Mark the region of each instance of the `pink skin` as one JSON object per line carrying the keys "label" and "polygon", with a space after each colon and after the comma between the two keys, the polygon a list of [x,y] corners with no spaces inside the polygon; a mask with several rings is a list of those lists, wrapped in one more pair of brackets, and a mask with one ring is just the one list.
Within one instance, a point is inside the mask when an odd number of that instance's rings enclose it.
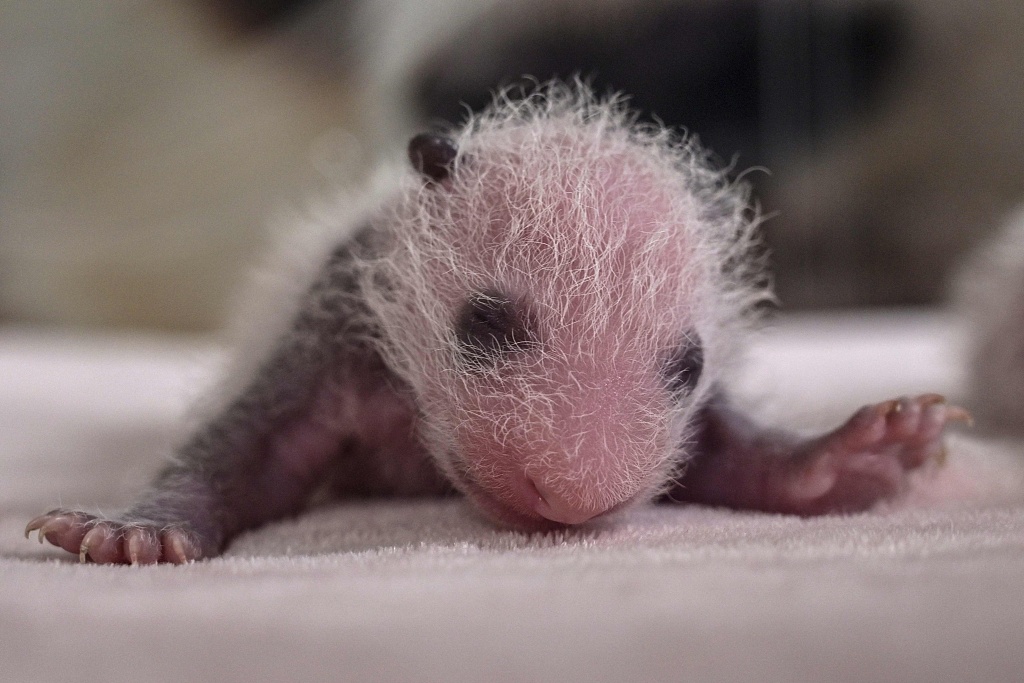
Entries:
{"label": "pink skin", "polygon": [[[181,564],[216,554],[220,541],[204,532],[208,517],[225,513],[259,520],[277,518],[281,509],[297,509],[315,483],[322,480],[342,441],[355,438],[364,444],[378,444],[380,454],[398,464],[387,485],[399,490],[410,487],[404,479],[425,480],[412,485],[437,488],[437,479],[427,481],[418,471],[425,457],[419,444],[413,440],[412,414],[407,403],[398,398],[387,385],[377,385],[368,391],[342,390],[328,386],[319,396],[311,413],[274,436],[267,445],[271,456],[262,459],[263,469],[247,472],[264,492],[247,510],[245,500],[234,503],[232,509],[210,513],[203,510],[202,496],[176,489],[174,502],[167,507],[182,507],[189,511],[177,513],[178,522],[161,523],[148,519],[152,513],[141,514],[130,511],[120,518],[106,519],[88,513],[60,508],[36,517],[26,526],[26,535],[37,530],[40,542],[46,541],[77,555],[81,562],[147,564],[162,562]],[[400,466],[403,459],[412,461],[405,467]],[[200,516],[192,522],[189,514]]]}
{"label": "pink skin", "polygon": [[[928,394],[912,398],[906,397],[863,407],[840,427],[818,437],[802,438],[787,432],[762,429],[727,406],[713,402],[702,415],[704,427],[688,470],[665,496],[667,500],[800,515],[857,512],[908,493],[910,473],[931,463],[940,465],[944,459],[943,432],[949,421],[970,421],[965,410],[948,404],[940,395]],[[463,482],[466,493],[483,512],[500,523],[520,529],[541,530],[583,523],[634,502],[628,499],[601,511],[583,510],[556,497],[553,505],[527,476],[511,474],[512,487],[498,495],[491,494],[472,481]]]}
{"label": "pink skin", "polygon": [[[663,490],[676,466],[688,465],[666,497],[672,500],[803,515],[862,510],[906,493],[909,473],[943,457],[942,432],[948,422],[969,417],[934,394],[866,406],[828,434],[809,439],[757,426],[699,383],[673,396],[660,373],[661,360],[699,327],[702,312],[722,304],[699,257],[720,253],[701,243],[704,228],[678,175],[625,144],[604,152],[593,129],[578,134],[571,123],[541,122],[537,129],[512,127],[469,140],[465,170],[450,177],[434,167],[429,185],[405,205],[412,222],[453,252],[423,253],[431,241],[412,250],[425,262],[423,277],[403,288],[401,251],[377,260],[395,265],[392,308],[355,285],[359,252],[373,241],[339,244],[301,305],[292,326],[242,394],[191,437],[135,506],[113,520],[59,508],[32,520],[25,529],[87,561],[102,563],[182,563],[218,554],[237,533],[301,511],[314,488],[328,478],[349,493],[389,495],[437,494],[447,490],[439,469],[485,514],[505,526],[540,531],[587,522]],[[524,306],[536,344],[533,351],[515,349],[485,373],[455,365],[451,320],[469,298],[492,288]],[[401,339],[412,357],[385,358],[365,342],[367,311],[389,342]]]}
{"label": "pink skin", "polygon": [[[669,445],[669,425],[644,423],[645,402],[654,403],[663,415],[668,413],[668,395],[650,369],[626,387],[629,372],[615,372],[613,359],[602,372],[580,365],[570,379],[556,367],[543,382],[534,377],[534,388],[551,399],[547,409],[550,420],[531,420],[516,411],[516,396],[499,391],[480,391],[464,397],[465,417],[460,416],[458,435],[459,451],[448,458],[458,463],[452,477],[478,506],[502,523],[520,528],[548,528],[553,523],[566,525],[579,524],[638,499],[646,499],[645,491],[658,485],[664,462],[675,455]],[[500,429],[479,416],[506,415],[506,422]],[[490,385],[493,378],[482,378],[478,381]]]}
{"label": "pink skin", "polygon": [[[931,462],[941,462],[944,455],[942,432],[949,421],[970,419],[966,412],[934,394],[865,406],[837,429],[816,438],[802,439],[788,433],[761,429],[722,403],[713,401],[701,414],[702,428],[690,466],[666,497],[671,500],[804,515],[859,511],[907,492],[909,473]],[[104,520],[82,512],[58,509],[31,520],[25,534],[37,530],[40,538],[78,555],[83,562],[145,564],[159,562],[185,563],[217,552],[214,547],[186,523],[161,525],[135,521]],[[534,479],[520,470],[508,470],[502,487],[496,495],[462,472],[454,478],[482,512],[503,525],[537,532],[584,522],[629,504],[633,499],[618,500],[603,509],[582,508],[574,501],[541,489]],[[326,428],[322,417],[276,439],[276,447],[289,454],[275,462],[291,471],[300,468],[305,478],[321,474],[328,446],[338,434]],[[398,423],[373,419],[364,412],[365,423],[377,435],[393,432]],[[414,443],[390,451],[397,457],[417,451]],[[378,405],[376,416],[389,414],[388,406]],[[389,413],[403,420],[409,417],[400,411]],[[280,470],[270,478],[282,479]]]}
{"label": "pink skin", "polygon": [[148,564],[163,562],[178,564],[186,563],[204,556],[200,544],[191,532],[181,527],[158,527],[153,525],[126,523],[102,519],[86,513],[64,509],[56,509],[35,518],[26,526],[26,538],[32,530],[37,530],[40,542],[46,541],[78,556],[81,562]]}
{"label": "pink skin", "polygon": [[[592,160],[556,179],[539,178],[523,184],[505,164],[489,167],[484,159],[474,159],[470,171],[487,180],[462,196],[457,182],[450,203],[457,225],[451,235],[469,273],[495,274],[495,282],[465,281],[440,258],[427,280],[433,297],[458,311],[467,292],[494,290],[507,294],[527,311],[543,355],[535,363],[529,353],[502,366],[499,373],[465,377],[454,391],[449,381],[451,357],[431,352],[440,345],[426,336],[414,347],[422,350],[410,365],[424,370],[426,403],[456,427],[457,453],[449,453],[457,484],[490,516],[519,527],[582,523],[636,499],[645,499],[676,452],[672,439],[672,404],[656,368],[659,356],[678,345],[690,322],[701,270],[691,267],[694,249],[684,224],[665,227],[663,219],[673,202],[646,161],[627,151]],[[568,148],[574,141],[551,134],[553,149],[562,146],[568,160],[580,156]],[[581,187],[602,188],[581,206],[574,194]],[[531,400],[517,382],[527,385],[543,418],[523,405]],[[580,222],[588,227],[588,242],[582,245],[573,233]],[[521,142],[511,139],[487,142],[513,151]],[[507,225],[516,224],[516,238],[509,239]],[[538,205],[548,213],[536,216],[529,213]]]}
{"label": "pink skin", "polygon": [[971,421],[968,412],[949,404],[936,393],[887,401],[861,408],[841,426],[821,436],[805,439],[782,431],[762,429],[724,404],[709,406],[698,445],[699,452],[667,497],[672,500],[791,514],[808,515],[866,510],[879,502],[899,497],[908,493],[910,473],[930,463],[942,464],[945,456],[942,434],[949,421]]}
{"label": "pink skin", "polygon": [[465,478],[460,479],[460,488],[481,512],[503,526],[526,531],[544,531],[565,526],[577,525],[619,509],[633,502],[635,497],[616,503],[603,510],[597,510],[582,508],[556,493],[543,494],[534,481],[527,474],[511,471],[507,477],[508,488],[503,490],[501,494],[492,494],[471,479]]}
{"label": "pink skin", "polygon": [[[460,481],[468,494],[487,510],[500,509],[499,517],[507,522],[511,516],[520,521],[545,521],[577,525],[635,498],[660,464],[659,452],[652,448],[640,457],[622,450],[623,458],[616,462],[615,453],[601,447],[603,438],[615,441],[617,431],[625,432],[625,436],[635,436],[623,428],[629,421],[617,418],[604,421],[594,419],[590,432],[567,440],[563,434],[531,431],[536,425],[515,423],[514,433],[501,440],[490,438],[485,425],[463,438],[459,458],[465,464]],[[572,415],[557,423],[570,435],[577,435],[587,429],[586,422]],[[565,442],[563,453],[577,448],[576,438],[583,438],[582,458],[567,460],[556,449]],[[533,444],[546,443],[551,450],[538,451]],[[602,479],[615,482],[614,487],[601,485]],[[465,424],[468,433],[474,429],[474,421]]]}
{"label": "pink skin", "polygon": [[461,489],[478,510],[493,521],[508,528],[526,531],[545,531],[557,528],[564,525],[556,521],[546,518],[537,511],[536,507],[539,502],[539,495],[535,498],[527,491],[523,491],[523,497],[510,504],[506,502],[507,497],[498,497],[490,494],[470,480],[460,483]]}

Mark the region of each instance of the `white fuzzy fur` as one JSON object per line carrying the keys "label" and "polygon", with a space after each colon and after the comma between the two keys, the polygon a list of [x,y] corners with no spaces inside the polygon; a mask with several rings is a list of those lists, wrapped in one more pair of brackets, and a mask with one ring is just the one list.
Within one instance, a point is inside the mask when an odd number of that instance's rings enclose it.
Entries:
{"label": "white fuzzy fur", "polygon": [[[755,222],[743,188],[728,184],[693,143],[659,127],[639,124],[620,100],[598,100],[580,84],[546,84],[524,100],[499,95],[490,109],[451,133],[459,149],[450,183],[431,184],[406,164],[380,173],[372,191],[325,207],[287,242],[263,287],[265,304],[247,307],[262,333],[249,333],[226,393],[237,390],[263,358],[302,302],[302,296],[330,251],[368,221],[384,239],[385,253],[361,264],[363,292],[381,336],[379,349],[392,370],[411,388],[421,413],[420,432],[428,450],[456,483],[459,469],[502,490],[502,464],[495,458],[463,454],[458,435],[469,428],[483,433],[497,447],[530,451],[530,461],[518,464],[557,472],[545,484],[564,492],[573,491],[579,505],[595,507],[655,493],[670,480],[700,401],[724,375],[745,334],[754,306],[769,297],[754,235]],[[540,350],[482,373],[469,373],[460,363],[452,324],[458,307],[472,294],[492,286],[527,301],[538,315],[543,338]],[[695,330],[705,345],[705,369],[698,388],[683,400],[673,404],[657,376],[657,364]],[[603,185],[595,170],[613,174],[622,168],[622,180]],[[627,185],[628,201],[608,201],[605,194]],[[637,213],[647,225],[631,225],[629,212]]]}
{"label": "white fuzzy fur", "polygon": [[[460,151],[450,186],[435,187],[410,172],[403,180],[396,199],[374,223],[392,236],[390,249],[378,260],[366,264],[366,297],[383,330],[382,352],[394,371],[411,386],[421,407],[428,449],[452,472],[450,457],[459,458],[458,430],[490,426],[497,445],[518,437],[518,447],[536,453],[528,467],[552,465],[562,474],[549,484],[565,488],[575,485],[596,498],[582,502],[596,506],[663,485],[702,398],[727,368],[751,306],[767,296],[753,247],[752,225],[743,193],[706,165],[702,152],[663,128],[639,125],[619,100],[599,101],[578,83],[575,87],[550,85],[521,100],[500,95],[489,110],[452,134]],[[539,313],[545,338],[540,352],[511,366],[501,364],[483,378],[460,367],[452,322],[456,308],[469,295],[492,286],[530,301]],[[696,392],[674,405],[657,383],[656,362],[695,329],[705,344],[706,372]],[[625,204],[609,201],[598,171],[624,167],[624,184],[636,173],[650,180],[648,187],[631,187]],[[648,226],[632,225],[615,211],[660,204]],[[461,462],[482,479],[497,475],[493,461]],[[595,448],[616,459],[614,477],[593,463]],[[585,385],[587,381],[605,382],[601,365],[620,373],[622,381],[612,386]],[[372,283],[390,282],[386,290]]]}
{"label": "white fuzzy fur", "polygon": [[966,320],[970,336],[968,363],[968,403],[981,422],[1008,432],[1024,435],[1024,206],[1008,219],[1002,231],[979,248],[961,271],[957,285],[960,311]]}
{"label": "white fuzzy fur", "polygon": [[232,313],[226,333],[226,343],[233,351],[231,364],[213,400],[212,411],[222,407],[219,400],[238,396],[287,330],[303,302],[303,298],[322,271],[332,250],[346,241],[393,197],[397,180],[401,175],[392,164],[380,167],[367,184],[358,191],[342,190],[334,197],[320,201],[305,211],[281,216],[274,222],[270,238],[273,244],[262,263],[251,272],[232,302]]}

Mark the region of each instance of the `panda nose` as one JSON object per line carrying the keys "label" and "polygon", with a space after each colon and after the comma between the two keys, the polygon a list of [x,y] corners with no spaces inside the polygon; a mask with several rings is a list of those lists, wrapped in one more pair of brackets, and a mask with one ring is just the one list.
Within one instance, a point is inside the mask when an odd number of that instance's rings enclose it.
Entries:
{"label": "panda nose", "polygon": [[569,501],[563,496],[553,491],[545,485],[526,475],[525,482],[526,488],[532,494],[528,496],[532,503],[532,510],[547,520],[569,525],[581,524],[601,514],[605,510],[595,510],[582,507],[578,504]]}

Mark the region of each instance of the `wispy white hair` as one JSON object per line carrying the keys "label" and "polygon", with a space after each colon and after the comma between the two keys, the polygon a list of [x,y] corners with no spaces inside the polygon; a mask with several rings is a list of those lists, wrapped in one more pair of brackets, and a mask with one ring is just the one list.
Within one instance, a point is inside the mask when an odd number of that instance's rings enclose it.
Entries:
{"label": "wispy white hair", "polygon": [[[459,148],[449,181],[429,183],[410,169],[400,180],[395,197],[372,221],[385,246],[363,265],[364,296],[381,333],[378,342],[388,366],[411,387],[423,415],[423,432],[430,450],[440,457],[458,452],[457,433],[465,424],[490,425],[495,443],[536,450],[538,458],[568,462],[566,477],[588,479],[588,467],[579,453],[600,441],[617,454],[620,471],[645,476],[645,486],[661,485],[677,451],[688,438],[694,410],[727,366],[756,306],[770,298],[752,213],[744,187],[728,182],[695,142],[658,125],[639,122],[621,97],[598,98],[579,82],[571,85],[546,84],[523,96],[500,92],[487,110],[448,132]],[[539,350],[514,364],[498,363],[489,372],[468,373],[460,364],[453,314],[469,295],[493,288],[529,303],[538,314],[543,339]],[[698,334],[705,348],[705,377],[685,401],[669,402],[652,368],[687,335]],[[591,482],[621,498],[631,483],[621,480]],[[592,385],[604,370],[626,379],[614,387]],[[470,463],[484,479],[494,463]],[[628,420],[625,431],[604,423]],[[559,444],[554,453],[545,441]]]}

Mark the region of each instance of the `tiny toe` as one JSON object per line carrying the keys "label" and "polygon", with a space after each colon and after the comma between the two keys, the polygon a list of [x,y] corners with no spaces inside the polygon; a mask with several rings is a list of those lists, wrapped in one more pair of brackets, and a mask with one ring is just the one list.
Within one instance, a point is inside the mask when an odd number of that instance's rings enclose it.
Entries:
{"label": "tiny toe", "polygon": [[905,441],[897,456],[905,470],[912,470],[920,467],[931,460],[941,463],[944,459],[944,442],[941,433],[945,423],[942,406],[937,405],[926,409],[922,416],[920,429],[917,434]]}
{"label": "tiny toe", "polygon": [[934,404],[925,408],[922,414],[917,437],[919,441],[926,442],[935,440],[941,437],[941,434],[948,420],[948,408],[943,404]]}
{"label": "tiny toe", "polygon": [[902,440],[912,436],[917,432],[921,416],[921,406],[915,401],[906,397],[902,397],[895,403],[895,407],[887,414],[888,439]]}
{"label": "tiny toe", "polygon": [[887,409],[884,405],[875,404],[873,405],[866,405],[857,410],[846,424],[853,426],[854,425],[862,427],[869,425],[877,419],[880,413],[884,413]]}
{"label": "tiny toe", "polygon": [[119,562],[123,560],[121,534],[108,523],[100,522],[85,534],[79,549],[79,559],[83,562],[89,559],[102,564]]}
{"label": "tiny toe", "polygon": [[52,518],[41,526],[38,531],[40,542],[44,539],[54,545],[72,553],[78,553],[82,540],[91,527],[91,519],[84,515],[68,514],[62,514]]}
{"label": "tiny toe", "polygon": [[878,404],[866,406],[862,411],[869,411],[872,416],[876,419],[879,417],[884,417],[899,410],[899,399],[893,399]]}
{"label": "tiny toe", "polygon": [[184,564],[198,559],[201,553],[198,547],[184,530],[174,528],[163,531],[162,540],[165,560],[175,564]]}
{"label": "tiny toe", "polygon": [[884,403],[868,405],[861,408],[838,430],[832,436],[839,441],[835,442],[845,451],[859,451],[876,443],[884,437],[887,428],[886,417],[895,407],[897,401],[889,401]]}
{"label": "tiny toe", "polygon": [[153,529],[146,527],[133,527],[126,530],[123,544],[125,553],[129,562],[133,565],[146,564],[154,564],[159,561],[161,548],[159,537]]}
{"label": "tiny toe", "polygon": [[[47,541],[54,545],[63,546],[62,540],[71,529],[74,523],[73,520],[63,517],[57,517],[49,519],[38,528],[38,538],[40,543]],[[78,538],[78,544],[72,544],[76,549],[80,544],[81,538]],[[83,536],[88,529],[83,529],[81,536]]]}
{"label": "tiny toe", "polygon": [[[38,516],[34,518],[26,525],[25,532],[25,538],[28,539],[32,531],[36,531],[42,528],[51,518],[58,511],[51,511]],[[43,535],[39,533],[40,543],[43,539]]]}

